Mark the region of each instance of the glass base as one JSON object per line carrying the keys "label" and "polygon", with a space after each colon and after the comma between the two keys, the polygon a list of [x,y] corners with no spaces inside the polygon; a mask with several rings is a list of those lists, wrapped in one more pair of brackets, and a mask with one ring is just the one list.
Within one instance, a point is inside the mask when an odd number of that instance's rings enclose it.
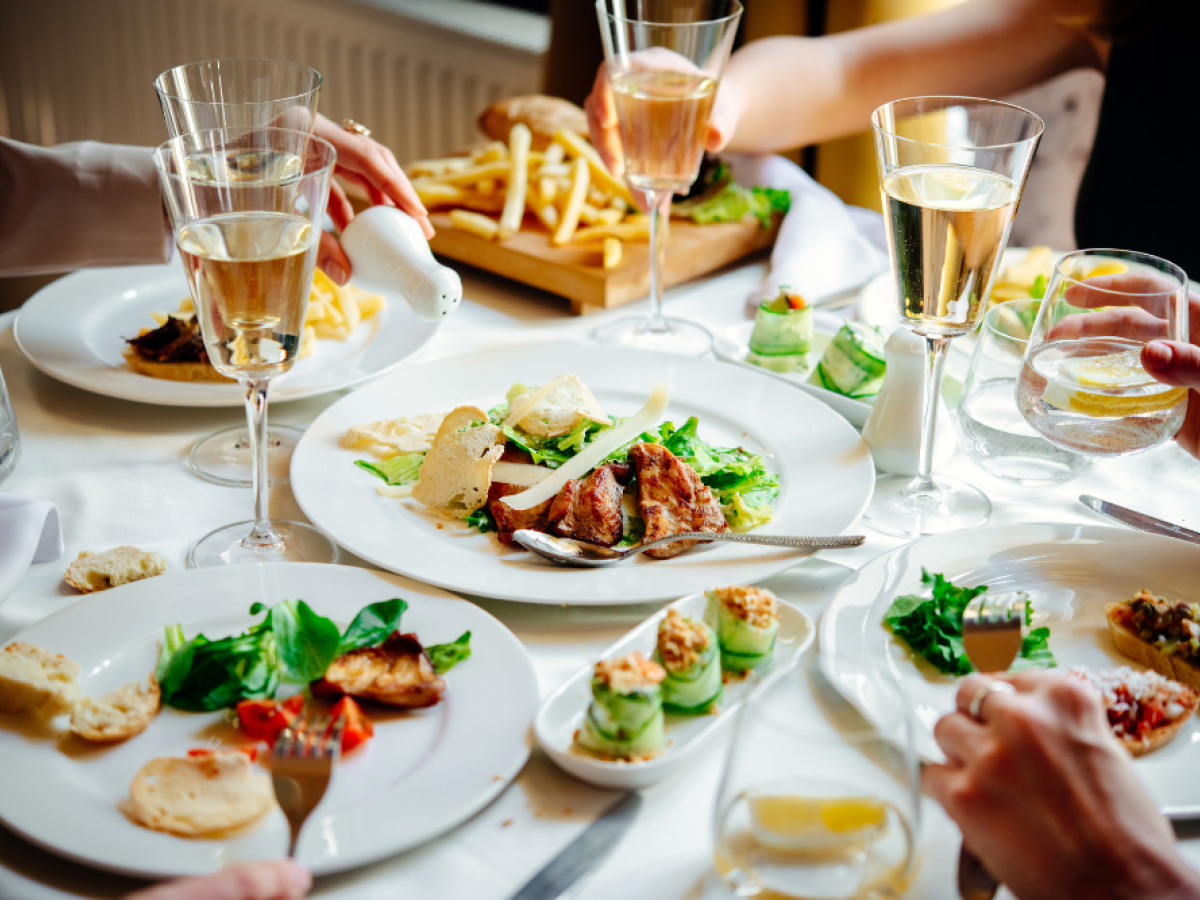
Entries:
{"label": "glass base", "polygon": [[[252,463],[249,432],[245,426],[237,426],[216,432],[198,441],[191,449],[187,462],[189,470],[199,478],[222,486],[252,487]],[[291,455],[303,432],[286,426],[268,425],[267,465],[270,487],[288,484]]]}
{"label": "glass base", "polygon": [[311,525],[287,521],[271,522],[272,527],[280,538],[280,542],[259,546],[253,545],[246,541],[254,523],[250,520],[221,527],[204,536],[190,549],[187,559],[188,568],[194,568],[251,563],[294,562],[337,563],[339,553],[337,545],[321,531]]}
{"label": "glass base", "polygon": [[703,355],[711,349],[713,340],[712,334],[705,327],[693,322],[672,318],[656,321],[648,317],[638,318],[628,318],[596,328],[592,333],[592,339],[600,344],[626,346],[641,349],[695,356]]}
{"label": "glass base", "polygon": [[927,492],[912,492],[907,489],[914,479],[907,476],[886,476],[877,479],[872,500],[863,518],[877,529],[892,534],[911,537],[945,533],[984,524],[991,516],[992,506],[987,496],[972,485],[954,478],[939,475],[935,479],[935,490]]}

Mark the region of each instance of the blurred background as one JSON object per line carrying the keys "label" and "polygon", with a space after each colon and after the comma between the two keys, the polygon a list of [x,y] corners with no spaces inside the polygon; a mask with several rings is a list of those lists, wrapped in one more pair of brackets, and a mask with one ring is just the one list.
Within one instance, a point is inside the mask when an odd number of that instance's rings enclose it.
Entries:
{"label": "blurred background", "polygon": [[[478,141],[474,120],[487,105],[514,94],[544,92],[583,102],[602,56],[592,0],[46,0],[35,3],[0,0],[0,136],[44,146],[83,139],[153,146],[167,137],[151,81],[173,65],[215,57],[284,58],[313,66],[325,76],[319,109],[335,121],[349,117],[364,124],[404,162],[448,154]],[[1048,123],[1009,245],[1048,244],[1062,250],[1075,247],[1071,218],[1075,194],[1094,132],[1103,80],[1096,72],[1073,72],[1010,99],[1040,114]],[[739,42],[776,34],[820,35],[946,7],[959,0],[747,0]],[[797,152],[793,157],[847,202],[878,209],[879,191],[871,142],[866,133]],[[52,277],[0,279],[0,310],[14,307]]]}

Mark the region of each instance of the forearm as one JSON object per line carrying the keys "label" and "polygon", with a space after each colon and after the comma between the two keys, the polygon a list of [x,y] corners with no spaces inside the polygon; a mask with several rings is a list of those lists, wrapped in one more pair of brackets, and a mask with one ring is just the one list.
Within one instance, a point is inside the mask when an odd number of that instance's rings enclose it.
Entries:
{"label": "forearm", "polygon": [[150,149],[85,142],[40,148],[0,138],[0,276],[58,272],[86,266],[109,266],[165,262],[170,248],[170,238],[162,210],[161,196]]}

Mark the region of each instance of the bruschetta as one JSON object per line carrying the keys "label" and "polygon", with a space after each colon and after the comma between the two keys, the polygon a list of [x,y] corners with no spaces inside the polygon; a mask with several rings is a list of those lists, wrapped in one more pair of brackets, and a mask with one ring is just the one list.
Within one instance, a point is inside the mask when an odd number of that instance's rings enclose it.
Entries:
{"label": "bruschetta", "polygon": [[1143,590],[1128,601],[1106,604],[1105,611],[1110,633],[1118,650],[1126,656],[1166,677],[1200,690],[1200,609],[1195,605],[1184,602],[1173,602]]}
{"label": "bruschetta", "polygon": [[1134,757],[1140,757],[1168,744],[1195,712],[1200,701],[1200,693],[1194,688],[1169,679],[1153,671],[1140,672],[1126,666],[1095,672],[1080,665],[1071,669],[1067,675],[1085,682],[1099,694],[1104,702],[1109,723],[1114,734]]}

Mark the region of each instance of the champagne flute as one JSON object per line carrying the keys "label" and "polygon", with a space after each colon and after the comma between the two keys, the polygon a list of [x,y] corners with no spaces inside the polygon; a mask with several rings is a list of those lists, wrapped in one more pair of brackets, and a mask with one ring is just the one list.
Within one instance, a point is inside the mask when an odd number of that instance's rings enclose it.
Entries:
{"label": "champagne flute", "polygon": [[599,342],[696,355],[709,351],[713,336],[697,323],[664,317],[663,308],[666,244],[672,195],[686,192],[696,179],[704,150],[704,139],[718,83],[727,62],[743,7],[739,0],[638,0],[635,16],[627,16],[625,0],[597,0],[597,11],[623,146],[626,183],[644,196],[650,219],[650,292],[653,306],[649,317],[624,319],[596,330],[592,336]]}
{"label": "champagne flute", "polygon": [[1011,104],[965,97],[917,97],[886,103],[873,113],[872,122],[883,197],[885,223],[901,324],[925,338],[927,350],[919,466],[916,478],[886,477],[877,481],[874,497],[863,517],[882,531],[909,536],[942,533],[985,523],[991,514],[991,501],[975,486],[946,476],[932,477],[933,442],[946,353],[951,339],[973,331],[982,319],[1043,125],[1039,116]]}
{"label": "champagne flute", "polygon": [[338,547],[317,529],[303,523],[269,521],[266,444],[267,393],[270,379],[290,370],[298,353],[336,152],[330,144],[303,131],[263,128],[233,136],[220,129],[181,135],[159,146],[153,156],[210,361],[222,375],[237,379],[244,389],[253,467],[254,520],[221,527],[200,539],[188,552],[189,567],[255,562],[288,561],[335,562]]}
{"label": "champagne flute", "polygon": [[[229,137],[262,127],[283,127],[312,133],[322,78],[315,69],[290,61],[262,59],[213,59],[174,67],[157,76],[154,84],[170,137],[222,128]],[[193,474],[208,481],[227,486],[250,486],[253,463],[250,436],[243,426],[223,429],[200,439],[190,450],[187,463]],[[271,485],[287,483],[291,453],[302,434],[301,430],[274,424],[267,435],[267,450]],[[204,160],[195,160],[198,171],[203,171]]]}

